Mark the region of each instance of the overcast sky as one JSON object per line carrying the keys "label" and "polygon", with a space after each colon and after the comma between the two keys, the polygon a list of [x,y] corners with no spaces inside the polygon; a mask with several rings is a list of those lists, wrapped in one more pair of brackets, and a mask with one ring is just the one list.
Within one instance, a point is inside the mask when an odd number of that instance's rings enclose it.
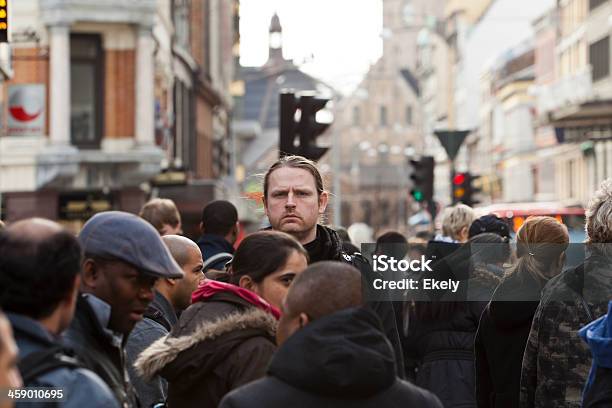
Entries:
{"label": "overcast sky", "polygon": [[245,66],[259,66],[264,64],[268,55],[268,32],[271,16],[277,11],[283,28],[283,45],[285,58],[292,59],[305,71],[327,82],[338,90],[346,93],[356,86],[368,69],[382,54],[382,41],[380,36],[382,29],[382,0],[240,0],[240,8],[241,64]]}

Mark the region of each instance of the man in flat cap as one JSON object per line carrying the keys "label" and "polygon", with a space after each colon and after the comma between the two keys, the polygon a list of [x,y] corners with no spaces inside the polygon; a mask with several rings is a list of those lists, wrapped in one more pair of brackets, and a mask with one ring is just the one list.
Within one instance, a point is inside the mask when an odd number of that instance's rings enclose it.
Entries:
{"label": "man in flat cap", "polygon": [[124,347],[130,332],[136,323],[141,320],[148,305],[154,297],[153,287],[158,278],[183,278],[183,271],[173,258],[156,230],[147,222],[134,215],[122,212],[111,211],[97,214],[86,223],[78,237],[84,253],[81,271],[81,284],[74,319],[65,334],[65,342],[73,347],[86,366],[100,376],[109,386],[123,407],[138,407],[138,401],[129,380],[125,365]]}

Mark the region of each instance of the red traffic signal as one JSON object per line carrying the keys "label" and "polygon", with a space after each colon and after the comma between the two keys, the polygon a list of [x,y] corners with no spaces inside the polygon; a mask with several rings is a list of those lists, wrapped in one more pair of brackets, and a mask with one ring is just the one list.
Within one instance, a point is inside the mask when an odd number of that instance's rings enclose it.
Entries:
{"label": "red traffic signal", "polygon": [[466,177],[464,173],[459,173],[455,175],[453,179],[453,184],[456,186],[462,185],[465,183]]}

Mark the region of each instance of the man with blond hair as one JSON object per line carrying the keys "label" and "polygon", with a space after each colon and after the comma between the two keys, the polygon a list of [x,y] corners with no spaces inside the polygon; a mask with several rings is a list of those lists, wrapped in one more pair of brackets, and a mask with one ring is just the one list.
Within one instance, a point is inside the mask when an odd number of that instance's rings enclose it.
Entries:
{"label": "man with blond hair", "polygon": [[453,206],[445,208],[442,214],[442,233],[435,236],[428,244],[426,257],[435,261],[439,261],[453,252],[468,240],[470,227],[475,218],[474,212],[472,208],[463,204],[457,204]]}
{"label": "man with blond hair", "polygon": [[612,241],[612,179],[608,179],[603,182],[593,196],[586,210],[586,258],[582,264],[571,268],[549,281],[542,291],[541,301],[535,313],[523,359],[521,378],[520,407],[581,407],[582,393],[591,365],[591,354],[587,345],[579,337],[578,330],[595,319],[607,313],[608,302],[612,297],[612,252],[609,246]]}
{"label": "man with blond hair", "polygon": [[161,236],[177,234],[182,234],[182,226],[180,214],[174,202],[170,199],[159,198],[155,198],[148,201],[141,209],[138,215],[155,227]]}

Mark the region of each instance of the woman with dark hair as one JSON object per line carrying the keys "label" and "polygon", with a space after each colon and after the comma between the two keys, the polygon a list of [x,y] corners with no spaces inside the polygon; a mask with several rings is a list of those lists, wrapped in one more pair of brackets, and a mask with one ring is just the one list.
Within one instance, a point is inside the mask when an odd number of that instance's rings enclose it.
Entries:
{"label": "woman with dark hair", "polygon": [[542,289],[548,280],[560,273],[565,260],[565,251],[569,243],[567,228],[552,217],[533,217],[527,219],[517,233],[517,262],[508,272],[496,290],[491,301],[482,314],[475,342],[476,388],[478,407],[519,407],[520,380],[523,355],[536,309],[539,303]]}
{"label": "woman with dark hair", "polygon": [[459,282],[460,290],[456,293],[439,293],[433,296],[440,301],[416,302],[410,307],[407,328],[407,335],[404,347],[411,358],[417,361],[416,384],[434,393],[442,402],[445,408],[456,407],[476,407],[473,345],[480,315],[493,292],[501,280],[499,276],[502,266],[510,257],[510,248],[506,239],[494,233],[484,233],[474,237],[443,260],[447,266],[447,273]]}
{"label": "woman with dark hair", "polygon": [[274,231],[261,231],[247,236],[236,250],[229,271],[229,283],[206,279],[192,295],[192,304],[181,315],[179,323],[168,336],[159,340],[142,353],[136,363],[136,368],[146,378],[159,374],[169,382],[168,405],[180,407],[216,407],[224,395],[233,389],[263,376],[270,359],[275,350],[275,332],[281,304],[293,279],[307,267],[308,254],[300,243],[288,234]]}

